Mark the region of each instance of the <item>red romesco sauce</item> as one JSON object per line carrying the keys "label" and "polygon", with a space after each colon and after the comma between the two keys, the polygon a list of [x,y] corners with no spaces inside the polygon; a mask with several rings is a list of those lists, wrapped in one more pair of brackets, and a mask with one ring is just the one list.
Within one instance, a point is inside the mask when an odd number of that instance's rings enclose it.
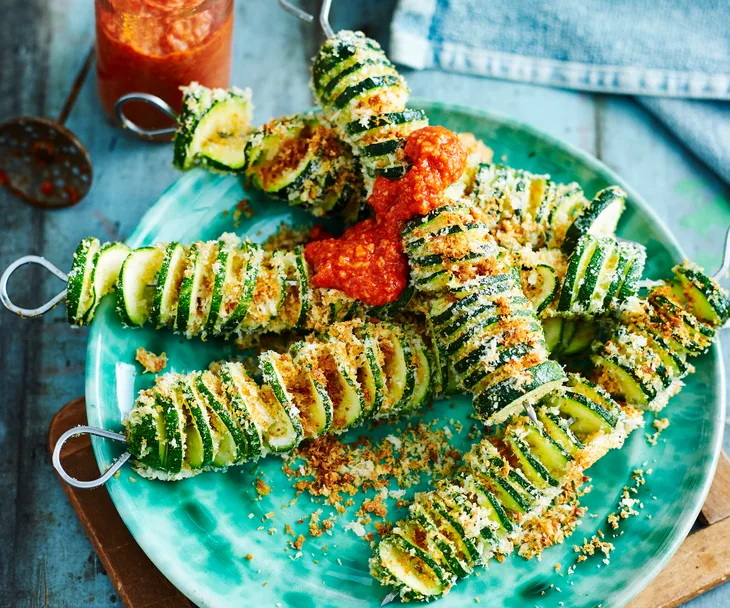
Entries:
{"label": "red romesco sauce", "polygon": [[350,296],[371,305],[381,305],[394,301],[406,285],[408,277],[408,263],[401,244],[401,230],[406,221],[445,204],[444,190],[461,176],[465,170],[467,155],[456,134],[440,126],[429,126],[416,131],[409,136],[404,152],[412,163],[412,167],[402,179],[393,181],[380,177],[375,180],[373,191],[367,202],[375,209],[376,217],[360,222],[349,229],[339,239],[326,239],[308,244],[305,249],[305,256],[314,269],[313,286],[338,289]]}
{"label": "red romesco sauce", "polygon": [[[160,2],[153,0],[96,0],[96,44],[98,93],[104,109],[110,117],[114,118],[114,104],[119,97],[130,92],[144,92],[159,96],[180,112],[182,97],[179,87],[195,81],[209,87],[227,88],[229,84],[233,25],[232,2],[228,0],[218,0],[205,10],[194,11],[201,0],[180,0]],[[142,127],[149,129],[170,126],[171,120],[145,103],[131,102],[125,108],[125,115]]]}

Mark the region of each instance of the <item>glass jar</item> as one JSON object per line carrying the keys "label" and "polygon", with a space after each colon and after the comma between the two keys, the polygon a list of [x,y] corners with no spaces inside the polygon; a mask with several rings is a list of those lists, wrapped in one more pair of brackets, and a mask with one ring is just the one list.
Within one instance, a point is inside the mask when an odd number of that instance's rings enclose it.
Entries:
{"label": "glass jar", "polygon": [[[114,105],[119,96],[132,92],[142,92],[159,96],[179,112],[182,98],[180,87],[195,81],[209,87],[229,88],[233,27],[233,0],[95,0],[97,85],[99,97],[106,114],[115,122]],[[127,117],[145,129],[155,129],[170,126],[170,120],[148,104],[130,101],[123,110]]]}

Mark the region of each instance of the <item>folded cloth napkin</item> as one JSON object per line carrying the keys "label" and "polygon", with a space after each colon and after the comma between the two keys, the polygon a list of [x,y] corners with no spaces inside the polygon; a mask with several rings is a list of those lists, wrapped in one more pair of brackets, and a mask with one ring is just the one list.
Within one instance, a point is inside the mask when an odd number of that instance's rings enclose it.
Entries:
{"label": "folded cloth napkin", "polygon": [[559,87],[639,96],[639,101],[707,164],[730,184],[730,5],[726,1],[658,0],[519,0],[398,0],[391,28],[390,54],[394,61],[417,69],[434,68]]}

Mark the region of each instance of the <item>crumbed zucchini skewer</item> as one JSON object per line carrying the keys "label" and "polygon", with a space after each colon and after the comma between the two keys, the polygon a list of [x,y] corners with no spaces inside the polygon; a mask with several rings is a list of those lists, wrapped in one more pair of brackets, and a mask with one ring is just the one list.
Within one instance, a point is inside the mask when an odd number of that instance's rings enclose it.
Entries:
{"label": "crumbed zucchini skewer", "polygon": [[333,324],[325,335],[294,344],[286,354],[267,351],[261,354],[258,362],[263,378],[263,384],[254,383],[241,363],[225,362],[212,371],[162,375],[153,388],[141,392],[134,407],[125,421],[128,448],[136,460],[134,467],[144,477],[168,480],[182,479],[205,471],[253,461],[269,452],[287,452],[304,440],[330,432],[339,433],[374,418],[385,418],[412,411],[424,405],[431,395],[430,358],[420,337],[409,326],[351,321]]}
{"label": "crumbed zucchini skewer", "polygon": [[523,292],[519,272],[511,266],[509,253],[490,237],[488,226],[473,215],[470,204],[444,205],[406,224],[402,233],[404,248],[409,261],[414,288],[428,296],[428,316],[435,338],[441,378],[451,371],[458,387],[472,393],[475,412],[488,424],[501,423],[566,380],[559,363],[549,359],[543,331],[532,305]]}
{"label": "crumbed zucchini skewer", "polygon": [[516,417],[494,438],[486,438],[476,443],[463,459],[464,465],[456,475],[439,481],[434,490],[416,495],[407,519],[398,523],[376,546],[370,563],[372,575],[383,584],[395,588],[403,600],[431,600],[445,595],[457,580],[467,576],[494,556],[505,556],[518,546],[525,524],[540,516],[565,485],[573,481],[580,482],[583,472],[610,449],[620,447],[630,431],[642,422],[640,413],[634,410],[623,411],[604,391],[578,376],[569,376],[567,385],[557,389],[537,406],[537,424],[524,416]]}

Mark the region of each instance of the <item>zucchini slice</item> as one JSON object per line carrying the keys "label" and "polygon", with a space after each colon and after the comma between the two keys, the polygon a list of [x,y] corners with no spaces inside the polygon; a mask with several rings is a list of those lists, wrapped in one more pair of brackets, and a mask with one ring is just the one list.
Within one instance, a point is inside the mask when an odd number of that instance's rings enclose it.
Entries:
{"label": "zucchini slice", "polygon": [[225,283],[223,289],[224,301],[222,305],[222,310],[219,314],[220,320],[219,326],[221,331],[225,333],[233,333],[237,330],[246,317],[250,308],[253,303],[259,276],[263,261],[263,250],[259,247],[246,242],[241,245],[241,249],[232,254],[234,265],[231,275],[231,283]]}
{"label": "zucchini slice", "polygon": [[411,355],[411,359],[410,363],[414,371],[414,387],[409,403],[404,411],[410,412],[421,408],[429,399],[431,395],[431,360],[427,350],[425,344],[420,336],[414,332],[408,332],[406,338],[409,343],[409,348]]}
{"label": "zucchini slice", "polygon": [[132,251],[123,262],[119,275],[116,293],[117,301],[116,309],[125,325],[130,326],[140,326],[145,324],[149,317],[152,309],[154,294],[154,285],[164,258],[164,250],[159,247],[144,247]]}
{"label": "zucchini slice", "polygon": [[264,407],[260,400],[256,386],[248,377],[242,365],[227,362],[222,364],[220,371],[220,377],[223,391],[230,405],[230,409],[246,442],[246,454],[249,461],[257,460],[263,454],[263,436],[262,431],[268,421]]}
{"label": "zucchini slice", "polygon": [[641,409],[648,408],[658,395],[656,387],[639,376],[636,369],[616,356],[607,355],[594,355],[592,359],[594,366],[602,372],[602,382],[613,397],[625,402],[627,405]]}
{"label": "zucchini slice", "polygon": [[234,87],[228,90],[208,88],[193,82],[189,87],[183,87],[183,103],[174,140],[174,164],[178,169],[187,170],[200,163],[210,169],[225,172],[238,172],[245,167],[247,158],[246,154],[248,137],[252,128],[250,124],[252,113],[251,92]]}
{"label": "zucchini slice", "polygon": [[480,418],[489,424],[496,424],[502,422],[517,412],[527,403],[533,403],[562,384],[566,377],[561,365],[552,360],[546,360],[524,371],[519,375],[527,377],[527,381],[520,381],[511,377],[487,388],[484,392],[475,396],[473,405]]}
{"label": "zucchini slice", "polygon": [[597,337],[600,327],[598,323],[588,318],[565,319],[563,326],[559,351],[556,356],[572,357],[584,353],[591,345]]}
{"label": "zucchini slice", "polygon": [[266,366],[265,379],[271,386],[277,398],[284,409],[296,412],[301,423],[304,438],[316,437],[326,432],[332,421],[331,399],[323,397],[321,392],[323,388],[312,375],[316,365],[301,366],[295,363],[290,354],[279,354],[270,351],[261,356]]}
{"label": "zucchini slice", "polygon": [[551,408],[555,406],[563,417],[571,419],[570,430],[580,438],[589,437],[600,430],[606,434],[611,432],[617,424],[617,417],[600,403],[589,398],[571,389],[567,389],[551,395],[546,399],[546,405]]}
{"label": "zucchini slice", "polygon": [[305,436],[318,436],[329,431],[332,425],[334,414],[334,406],[333,401],[328,392],[328,384],[325,376],[320,368],[320,356],[323,349],[322,345],[305,343],[296,353],[294,362],[301,368],[303,378],[299,381],[307,384],[303,392],[306,397],[306,407],[302,407],[302,423],[304,428]]}
{"label": "zucchini slice", "polygon": [[173,242],[168,245],[165,251],[164,258],[159,272],[157,276],[150,319],[151,323],[159,328],[171,324],[176,316],[181,285],[186,263],[186,249],[181,243]]}
{"label": "zucchini slice", "polygon": [[191,377],[186,377],[177,382],[176,390],[180,392],[182,402],[188,413],[185,431],[186,441],[186,462],[191,469],[196,470],[208,468],[212,464],[215,452],[211,423],[208,408],[196,389]]}
{"label": "zucchini slice", "polygon": [[569,312],[577,302],[580,289],[586,275],[587,270],[596,249],[599,245],[599,240],[589,235],[586,235],[580,239],[569,259],[568,267],[564,278],[558,303],[557,310],[561,312]]}
{"label": "zucchini slice", "polygon": [[398,326],[391,324],[382,324],[377,333],[378,345],[384,358],[383,371],[386,386],[387,398],[381,408],[379,417],[386,417],[399,413],[408,407],[415,389],[416,374],[412,356],[411,347],[403,330]]}
{"label": "zucchini slice", "polygon": [[167,443],[166,438],[166,427],[162,409],[157,403],[152,391],[146,391],[137,399],[137,405],[130,413],[125,421],[127,444],[129,451],[137,461],[158,471],[166,456]]}
{"label": "zucchini slice", "polygon": [[522,285],[525,295],[530,301],[534,309],[536,314],[540,313],[551,303],[556,299],[559,288],[557,274],[554,268],[545,264],[540,264],[533,267],[523,266],[521,274],[522,278]]}
{"label": "zucchini slice", "polygon": [[317,158],[317,151],[312,138],[315,129],[319,122],[316,116],[299,115],[273,121],[253,133],[248,144],[249,164],[245,173],[255,187],[268,194],[285,199],[289,198],[289,192],[297,189],[315,173]]}
{"label": "zucchini slice", "polygon": [[553,476],[544,464],[533,454],[530,446],[519,436],[515,434],[515,429],[511,429],[512,432],[505,437],[505,441],[519,464],[520,468],[532,484],[542,489],[549,487],[557,487],[559,484],[559,479]]}
{"label": "zucchini slice", "polygon": [[603,299],[602,295],[605,291],[612,277],[609,267],[612,261],[612,256],[615,249],[615,240],[607,238],[597,239],[596,246],[585,270],[583,278],[580,284],[572,307],[575,312],[589,314],[596,311],[592,305],[594,301]]}
{"label": "zucchini slice", "polygon": [[327,379],[327,391],[333,403],[333,415],[332,428],[337,432],[341,432],[360,423],[363,419],[366,411],[365,397],[357,379],[357,369],[347,356],[346,349],[337,343],[330,343],[326,345],[329,356],[322,358],[326,362],[324,372]]}
{"label": "zucchini slice", "polygon": [[285,386],[285,381],[274,363],[275,353],[268,351],[259,355],[259,365],[267,390],[262,391],[262,396],[270,401],[272,396],[279,405],[273,407],[278,411],[275,417],[275,423],[268,428],[266,433],[268,437],[267,441],[272,451],[286,451],[300,443],[304,436],[304,431],[298,410],[290,399]]}
{"label": "zucchini slice", "polygon": [[484,528],[494,532],[497,537],[504,537],[510,534],[514,531],[514,527],[505,509],[494,494],[480,480],[472,476],[465,481],[465,487],[477,497],[477,501],[480,506],[487,511],[489,520],[494,525]]}
{"label": "zucchini slice", "polygon": [[425,508],[420,503],[416,502],[411,509],[408,520],[399,525],[397,531],[408,541],[419,546],[425,551],[441,566],[459,578],[467,577],[471,570],[468,564],[462,563],[453,546],[447,538],[441,535]]}
{"label": "zucchini slice", "polygon": [[87,313],[86,318],[87,323],[92,320],[95,310],[103,297],[115,289],[122,264],[131,251],[124,243],[114,242],[103,245],[96,255],[93,269],[91,279],[94,291],[94,304]]}
{"label": "zucchini slice", "polygon": [[403,598],[416,600],[425,599],[432,599],[443,596],[450,588],[452,584],[451,578],[441,566],[426,552],[399,535],[390,532],[378,545],[376,557],[372,564],[375,576],[383,583],[398,588]]}
{"label": "zucchini slice", "polygon": [[691,311],[700,321],[716,326],[724,325],[730,317],[730,300],[727,292],[715,281],[706,275],[695,265],[686,262],[673,268],[673,272],[676,278],[675,287],[675,294],[686,301]]}
{"label": "zucchini slice", "polygon": [[165,446],[164,454],[161,458],[159,469],[174,475],[180,473],[183,467],[184,457],[186,449],[185,416],[175,393],[165,394],[158,388],[155,392],[156,405],[160,408],[165,426]]}
{"label": "zucchini slice", "polygon": [[195,374],[194,388],[202,398],[208,409],[209,419],[213,428],[217,431],[218,441],[215,447],[215,454],[213,460],[213,466],[224,467],[248,460],[247,442],[245,437],[233,416],[219,377],[209,371],[199,374]]}
{"label": "zucchini slice", "polygon": [[525,445],[530,452],[530,456],[538,461],[542,466],[547,474],[546,476],[541,474],[542,479],[551,485],[558,485],[565,474],[568,463],[572,458],[559,442],[553,440],[551,436],[533,424],[524,421],[519,435],[517,439]]}
{"label": "zucchini slice", "polygon": [[185,333],[188,338],[201,332],[207,318],[211,303],[213,283],[213,260],[217,254],[218,247],[217,242],[200,242],[190,246],[190,251],[187,259],[179,292],[179,300],[176,314],[175,327],[176,331]]}
{"label": "zucchini slice", "polygon": [[578,242],[584,235],[589,234],[596,237],[612,237],[615,233],[618,222],[625,208],[625,202],[626,194],[617,186],[611,186],[598,192],[592,201],[574,221],[567,230],[561,248],[566,253],[570,253],[576,247]]}
{"label": "zucchini slice", "polygon": [[94,237],[82,240],[74,253],[72,267],[68,274],[66,305],[68,322],[77,325],[82,325],[86,318],[87,313],[94,308],[95,300],[95,291],[92,278],[95,265],[95,258],[100,249],[100,241]]}
{"label": "zucchini slice", "polygon": [[542,423],[545,433],[567,453],[572,456],[576,455],[584,446],[573,432],[570,427],[566,419],[551,411],[554,408],[544,407],[540,407],[537,412],[538,420]]}
{"label": "zucchini slice", "polygon": [[238,238],[231,235],[224,235],[218,242],[216,258],[212,271],[213,277],[213,281],[210,299],[210,308],[203,329],[206,334],[210,334],[214,333],[218,325],[219,320],[224,298],[224,289],[233,282],[234,262],[234,252],[239,244]]}
{"label": "zucchini slice", "polygon": [[549,318],[542,319],[541,322],[545,338],[546,345],[552,357],[558,357],[562,354],[561,349],[561,339],[564,325],[567,320],[562,317],[547,317]]}
{"label": "zucchini slice", "polygon": [[358,381],[363,390],[365,402],[365,416],[371,418],[378,415],[385,400],[386,382],[381,362],[383,358],[377,338],[371,324],[365,323],[361,331],[361,337],[364,353],[364,363],[358,367]]}

